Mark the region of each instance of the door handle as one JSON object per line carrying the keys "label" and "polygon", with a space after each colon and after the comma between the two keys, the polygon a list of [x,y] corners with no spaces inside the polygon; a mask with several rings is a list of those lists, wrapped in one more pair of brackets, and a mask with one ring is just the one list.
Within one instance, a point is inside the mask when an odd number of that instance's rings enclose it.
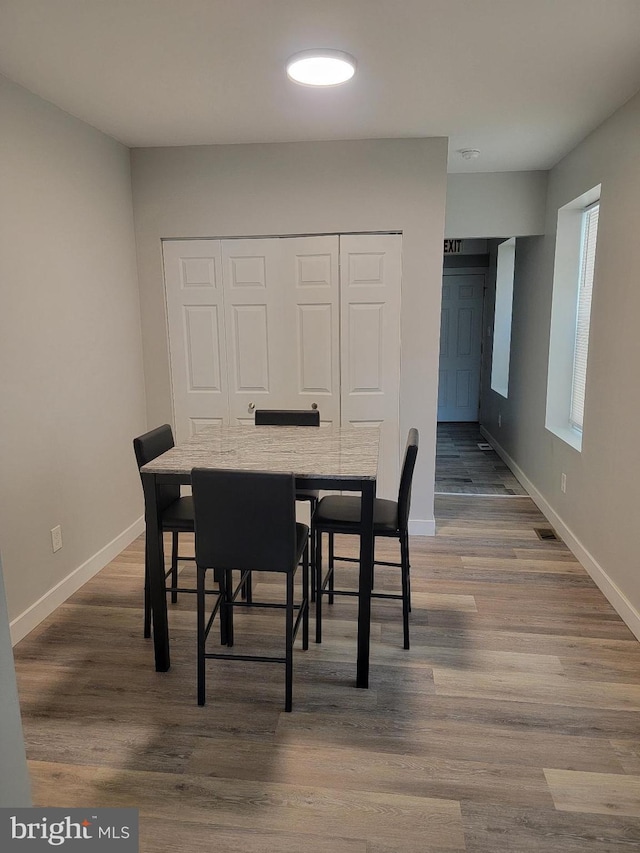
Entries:
{"label": "door handle", "polygon": [[255,410],[255,403],[251,402],[248,405],[248,411],[252,411]]}
{"label": "door handle", "polygon": [[314,403],[311,404],[311,409],[313,410],[317,410],[318,408],[318,404],[314,402]]}

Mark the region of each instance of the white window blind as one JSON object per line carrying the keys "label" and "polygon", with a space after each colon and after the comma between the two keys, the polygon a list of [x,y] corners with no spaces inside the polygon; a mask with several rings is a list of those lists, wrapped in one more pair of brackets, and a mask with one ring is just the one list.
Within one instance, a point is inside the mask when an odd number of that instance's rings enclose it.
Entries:
{"label": "white window blind", "polygon": [[592,295],[599,211],[599,201],[585,210],[583,217],[583,226],[577,308],[574,359],[571,391],[570,424],[582,432],[584,416],[584,405],[588,348]]}

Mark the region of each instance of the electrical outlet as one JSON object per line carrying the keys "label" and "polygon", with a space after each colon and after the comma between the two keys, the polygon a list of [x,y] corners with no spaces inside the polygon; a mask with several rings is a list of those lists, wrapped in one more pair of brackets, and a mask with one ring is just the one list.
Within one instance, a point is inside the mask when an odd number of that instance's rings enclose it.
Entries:
{"label": "electrical outlet", "polygon": [[498,414],[498,427],[501,428],[502,424],[502,418],[501,414],[502,413]]}
{"label": "electrical outlet", "polygon": [[562,493],[566,493],[567,481],[566,475],[565,473],[561,473],[561,491]]}
{"label": "electrical outlet", "polygon": [[63,547],[61,526],[59,525],[51,529],[51,533],[52,549],[54,553],[58,551]]}

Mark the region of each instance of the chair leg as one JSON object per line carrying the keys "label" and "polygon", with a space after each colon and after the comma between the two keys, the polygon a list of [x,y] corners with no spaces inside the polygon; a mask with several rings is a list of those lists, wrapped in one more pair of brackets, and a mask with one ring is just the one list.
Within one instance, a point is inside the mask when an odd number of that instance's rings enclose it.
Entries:
{"label": "chair leg", "polygon": [[316,570],[315,547],[315,532],[313,518],[318,501],[313,497],[310,501],[310,544],[311,554],[310,559],[311,563],[310,567],[311,573],[311,586],[310,588],[311,602],[314,602],[316,597]]}
{"label": "chair leg", "polygon": [[315,572],[316,580],[316,598],[315,602],[316,606],[316,634],[315,643],[321,643],[322,639],[322,547],[322,532],[316,529],[316,543],[315,550],[316,568]]}
{"label": "chair leg", "polygon": [[401,534],[400,538],[401,558],[402,599],[403,623],[403,629],[404,649],[410,649],[409,638],[409,563],[408,536]]}
{"label": "chair leg", "polygon": [[225,608],[226,616],[225,629],[226,637],[226,645],[231,648],[234,644],[233,617],[233,606],[232,602],[233,592],[233,583],[232,570],[224,570],[224,582],[225,588],[224,603],[220,606]]}
{"label": "chair leg", "polygon": [[303,650],[308,650],[309,644],[309,544],[308,542],[303,555],[303,565],[302,582],[303,590],[301,606],[304,608],[302,618],[303,642]]}
{"label": "chair leg", "polygon": [[286,618],[286,624],[285,677],[285,711],[290,712],[292,708],[293,655],[293,636],[294,614],[294,573],[290,571],[287,575]]}
{"label": "chair leg", "polygon": [[405,533],[406,539],[407,561],[407,586],[408,602],[408,606],[409,614],[411,611],[411,577],[410,573],[411,571],[409,551],[409,539],[408,532]]}
{"label": "chair leg", "polygon": [[[172,535],[171,569],[171,587],[176,588],[178,585],[178,532],[173,530]],[[178,600],[178,593],[174,591],[171,594],[171,603],[175,604]]]}
{"label": "chair leg", "polygon": [[205,705],[205,696],[206,692],[205,685],[205,598],[205,569],[197,565],[197,701],[200,706]]}
{"label": "chair leg", "polygon": [[329,571],[329,577],[328,588],[329,592],[328,601],[329,605],[334,605],[334,597],[333,593],[334,587],[334,535],[331,531],[329,534],[328,561]]}
{"label": "chair leg", "polygon": [[151,634],[151,606],[150,585],[148,559],[145,548],[145,565],[144,588],[144,631],[143,629],[144,638],[150,638]]}
{"label": "chair leg", "polygon": [[249,572],[245,581],[242,585],[241,590],[241,598],[246,601],[247,605],[252,604],[252,574],[253,573]]}

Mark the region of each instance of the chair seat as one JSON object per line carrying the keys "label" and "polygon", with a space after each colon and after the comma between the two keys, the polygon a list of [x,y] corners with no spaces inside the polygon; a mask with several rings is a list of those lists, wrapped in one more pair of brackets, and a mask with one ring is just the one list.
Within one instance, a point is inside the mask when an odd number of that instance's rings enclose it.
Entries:
{"label": "chair seat", "polygon": [[296,500],[304,500],[315,501],[319,500],[319,490],[311,489],[296,489]]}
{"label": "chair seat", "polygon": [[169,505],[164,511],[162,515],[162,528],[168,531],[187,532],[193,532],[194,528],[194,511],[193,500],[191,496],[184,496],[179,498]]}
{"label": "chair seat", "polygon": [[[361,517],[361,500],[358,496],[342,495],[329,495],[321,499],[314,515],[314,524],[318,529],[330,527],[334,532],[355,533],[359,532]],[[398,534],[398,505],[396,501],[381,499],[376,499],[374,505],[374,533],[379,535],[390,534]]]}

